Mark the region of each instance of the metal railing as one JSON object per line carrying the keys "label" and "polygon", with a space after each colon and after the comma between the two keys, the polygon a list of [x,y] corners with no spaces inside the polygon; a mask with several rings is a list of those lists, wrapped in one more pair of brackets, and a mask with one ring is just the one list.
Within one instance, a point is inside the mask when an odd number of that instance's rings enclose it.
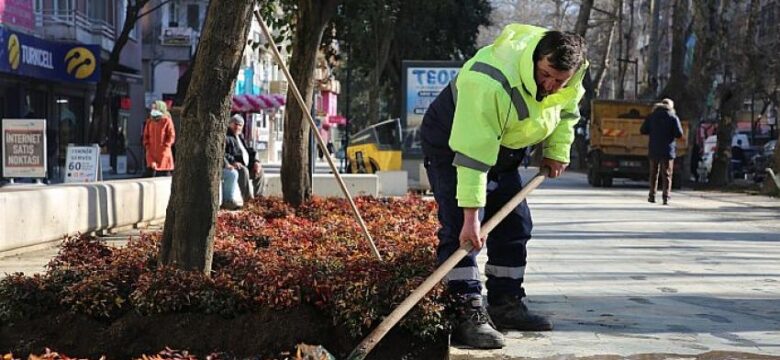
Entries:
{"label": "metal railing", "polygon": [[75,10],[44,10],[35,12],[35,23],[40,32],[47,35],[47,27],[52,26],[60,26],[68,28],[68,33],[63,34],[61,29],[57,29],[56,37],[61,38],[67,37],[72,39],[76,39],[76,31],[81,30],[86,31],[94,35],[101,35],[109,39],[114,40],[116,31],[113,25],[103,20],[89,18],[85,13]]}

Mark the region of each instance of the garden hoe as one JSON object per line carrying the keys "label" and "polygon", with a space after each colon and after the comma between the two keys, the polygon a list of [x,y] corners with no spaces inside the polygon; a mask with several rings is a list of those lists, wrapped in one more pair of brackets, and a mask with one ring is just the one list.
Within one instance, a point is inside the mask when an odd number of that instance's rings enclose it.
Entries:
{"label": "garden hoe", "polygon": [[[358,345],[349,356],[347,360],[363,360],[369,353],[387,333],[398,322],[437,284],[443,279],[450,270],[473,249],[471,242],[463,245],[443,263],[419,286]],[[528,194],[539,186],[549,174],[549,168],[542,168],[540,172],[531,179],[526,186],[513,197],[492,217],[481,226],[480,237],[485,237],[494,228],[526,198]]]}

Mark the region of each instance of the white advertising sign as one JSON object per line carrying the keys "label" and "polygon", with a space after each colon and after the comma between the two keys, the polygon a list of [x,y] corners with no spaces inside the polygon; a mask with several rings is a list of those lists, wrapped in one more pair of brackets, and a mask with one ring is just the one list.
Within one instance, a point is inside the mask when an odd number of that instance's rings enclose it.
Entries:
{"label": "white advertising sign", "polygon": [[456,76],[460,68],[458,67],[409,67],[406,74],[407,82],[405,91],[406,101],[406,127],[418,127],[428,107],[438,95]]}
{"label": "white advertising sign", "polygon": [[46,119],[2,119],[2,173],[4,178],[45,178],[47,166],[46,132]]}
{"label": "white advertising sign", "polygon": [[91,182],[98,181],[98,177],[100,160],[100,150],[97,145],[87,146],[82,146],[68,145],[66,155],[65,174],[64,183]]}

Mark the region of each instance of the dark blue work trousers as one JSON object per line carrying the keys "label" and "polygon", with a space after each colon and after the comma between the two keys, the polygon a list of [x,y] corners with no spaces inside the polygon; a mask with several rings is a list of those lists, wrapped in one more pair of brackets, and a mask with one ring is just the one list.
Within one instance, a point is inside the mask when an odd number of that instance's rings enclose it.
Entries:
{"label": "dark blue work trousers", "polygon": [[[530,238],[533,225],[527,202],[524,201],[489,233],[487,241],[488,260],[485,270],[487,278],[488,301],[506,296],[524,297],[525,293],[522,286],[527,254],[526,245]],[[438,232],[439,244],[437,250],[438,261],[441,264],[460,247],[459,236],[464,222],[463,209],[458,206],[456,195],[457,179],[456,168],[452,164],[454,153],[426,152],[425,165],[428,178],[438,206],[438,216],[441,226]],[[516,166],[505,166],[503,170],[493,168],[488,173],[488,180],[486,206],[480,214],[483,223],[491,217],[518,192],[522,189],[522,181],[517,167],[523,158],[518,158]],[[449,292],[460,295],[480,294],[482,289],[476,258],[477,252],[473,251],[466,257],[447,276]],[[512,150],[514,156],[524,150]]]}

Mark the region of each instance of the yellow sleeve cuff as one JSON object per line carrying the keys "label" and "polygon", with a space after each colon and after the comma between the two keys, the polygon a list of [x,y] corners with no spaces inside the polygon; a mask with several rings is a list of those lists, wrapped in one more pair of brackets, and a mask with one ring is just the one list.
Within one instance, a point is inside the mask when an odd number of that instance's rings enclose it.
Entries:
{"label": "yellow sleeve cuff", "polygon": [[548,158],[554,160],[567,164],[570,163],[570,152],[571,144],[550,144],[549,146],[545,146],[544,151],[544,158]]}
{"label": "yellow sleeve cuff", "polygon": [[458,206],[464,208],[475,208],[484,207],[486,202],[487,173],[464,167],[458,165],[457,170],[457,180],[456,197],[458,202]]}

